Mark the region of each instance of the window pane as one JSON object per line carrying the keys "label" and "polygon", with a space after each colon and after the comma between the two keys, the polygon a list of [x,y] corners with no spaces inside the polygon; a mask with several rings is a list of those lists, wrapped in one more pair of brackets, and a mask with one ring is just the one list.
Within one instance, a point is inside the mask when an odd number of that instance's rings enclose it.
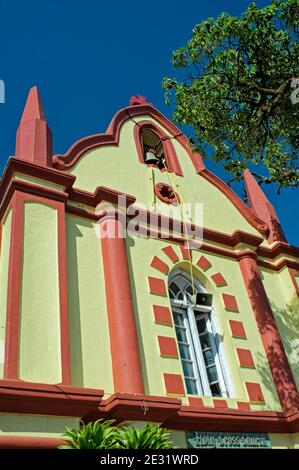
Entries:
{"label": "window pane", "polygon": [[172,282],[169,287],[173,292],[176,296],[180,290],[178,286],[173,282]]}
{"label": "window pane", "polygon": [[203,349],[211,348],[210,347],[210,343],[209,339],[208,334],[204,334],[200,336],[200,340],[202,348]]}
{"label": "window pane", "polygon": [[178,341],[181,341],[186,343],[188,342],[186,334],[186,330],[183,328],[181,328],[177,327],[176,330],[177,337]]}
{"label": "window pane", "polygon": [[197,385],[195,380],[189,379],[185,379],[186,386],[187,390],[187,393],[190,394],[196,395],[198,394],[198,390]]}
{"label": "window pane", "polygon": [[203,351],[204,358],[206,365],[209,365],[215,363],[214,356],[212,349],[208,349]]}
{"label": "window pane", "polygon": [[211,390],[212,396],[222,396],[220,389],[219,383],[215,383],[211,385],[210,384],[210,388]]}
{"label": "window pane", "polygon": [[219,380],[217,371],[216,366],[211,366],[213,367],[208,367],[207,370],[208,378],[210,383],[213,382],[217,381]]}
{"label": "window pane", "polygon": [[201,333],[205,332],[206,330],[206,322],[205,318],[202,318],[197,320],[197,324],[198,332]]}
{"label": "window pane", "polygon": [[174,319],[174,323],[179,326],[184,326],[184,324],[183,315],[176,312],[174,312],[173,315]]}
{"label": "window pane", "polygon": [[179,343],[179,348],[181,357],[184,359],[191,359],[190,355],[189,346],[185,345]]}
{"label": "window pane", "polygon": [[182,361],[183,371],[184,371],[184,375],[188,377],[195,377],[193,363],[194,362],[190,362]]}

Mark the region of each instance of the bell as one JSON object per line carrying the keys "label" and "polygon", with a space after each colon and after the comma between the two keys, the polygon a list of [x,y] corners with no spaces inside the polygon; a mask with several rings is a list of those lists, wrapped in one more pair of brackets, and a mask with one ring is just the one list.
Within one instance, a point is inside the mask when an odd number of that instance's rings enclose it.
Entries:
{"label": "bell", "polygon": [[191,300],[192,304],[195,309],[197,308],[206,307],[211,308],[212,306],[212,302],[213,298],[212,294],[206,293],[201,293],[197,292],[197,293],[191,296]]}
{"label": "bell", "polygon": [[152,164],[156,165],[159,161],[159,160],[154,152],[154,149],[150,149],[145,153],[145,157],[144,160],[146,164]]}

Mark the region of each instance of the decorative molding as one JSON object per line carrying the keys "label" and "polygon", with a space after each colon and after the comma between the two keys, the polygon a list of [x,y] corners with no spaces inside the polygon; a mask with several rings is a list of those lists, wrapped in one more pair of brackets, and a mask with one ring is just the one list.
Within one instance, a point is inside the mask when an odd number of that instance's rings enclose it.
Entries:
{"label": "decorative molding", "polygon": [[227,286],[227,282],[223,276],[223,275],[219,272],[212,275],[211,278],[214,282],[217,287],[222,287]]}
{"label": "decorative molding", "polygon": [[249,399],[251,403],[260,404],[266,403],[265,402],[264,398],[260,384],[256,383],[249,382],[245,382],[245,384]]}
{"label": "decorative molding", "polygon": [[202,254],[196,263],[199,268],[204,271],[207,271],[212,265]]}
{"label": "decorative molding", "polygon": [[170,310],[168,307],[156,305],[153,305],[154,316],[155,318],[155,323],[164,325],[169,326],[173,326],[172,317]]}
{"label": "decorative molding", "polygon": [[230,294],[222,293],[222,297],[225,310],[227,310],[232,312],[239,313],[239,309],[237,303],[236,297],[235,296]]}
{"label": "decorative molding", "polygon": [[247,368],[255,368],[255,366],[253,358],[250,350],[248,349],[236,348],[236,352],[237,354],[240,367]]}
{"label": "decorative molding", "polygon": [[177,347],[177,345],[175,339],[171,337],[162,336],[158,336],[158,340],[160,352],[160,355],[163,357],[175,358],[179,358]]}
{"label": "decorative molding", "polygon": [[176,374],[165,373],[163,374],[164,378],[165,388],[167,394],[179,396],[185,396],[185,390],[183,380],[181,376],[182,375]]}
{"label": "decorative molding", "polygon": [[157,296],[167,297],[167,292],[164,280],[150,276],[148,276],[148,279],[150,294],[159,295]]}
{"label": "decorative molding", "polygon": [[86,388],[80,388],[58,384],[53,385],[37,383],[32,383],[19,380],[0,380],[0,409],[8,413],[16,413],[37,414],[80,417],[86,414],[97,410],[104,394],[103,390],[99,390]]}
{"label": "decorative molding", "polygon": [[173,263],[175,263],[179,261],[179,257],[178,256],[174,250],[172,246],[168,245],[170,246],[165,247],[162,249],[163,251]]}
{"label": "decorative molding", "polygon": [[229,323],[231,331],[233,338],[241,339],[245,339],[246,340],[247,338],[243,323],[240,321],[233,320],[229,320]]}
{"label": "decorative molding", "polygon": [[161,260],[161,259],[156,256],[154,256],[151,262],[150,266],[166,275],[168,274],[169,270],[169,269],[168,265]]}

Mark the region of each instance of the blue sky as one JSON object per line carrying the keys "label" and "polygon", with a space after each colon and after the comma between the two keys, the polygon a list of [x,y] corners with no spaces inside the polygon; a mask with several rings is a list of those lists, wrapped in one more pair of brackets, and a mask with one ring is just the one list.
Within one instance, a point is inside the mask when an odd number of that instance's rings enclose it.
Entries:
{"label": "blue sky", "polygon": [[[190,38],[192,29],[196,23],[209,16],[217,16],[222,10],[238,16],[250,4],[250,0],[215,0],[208,2],[197,0],[152,0],[148,2],[135,1],[63,0],[36,0],[18,1],[0,0],[0,42],[1,46],[0,79],[4,80],[6,88],[6,103],[0,105],[0,172],[4,167],[8,156],[15,153],[15,133],[29,88],[35,84],[39,87],[50,127],[54,136],[54,152],[64,153],[75,140],[87,135],[104,131],[116,111],[128,104],[130,96],[138,93],[143,95],[170,119],[173,111],[165,105],[161,85],[162,77],[174,75],[170,60],[172,50],[182,45]],[[280,196],[276,195],[274,188],[268,187],[264,190],[275,207],[290,243],[299,244],[298,190],[283,190]],[[224,172],[210,161],[207,167],[223,178]],[[269,4],[270,0],[261,0],[256,3],[261,6]]]}

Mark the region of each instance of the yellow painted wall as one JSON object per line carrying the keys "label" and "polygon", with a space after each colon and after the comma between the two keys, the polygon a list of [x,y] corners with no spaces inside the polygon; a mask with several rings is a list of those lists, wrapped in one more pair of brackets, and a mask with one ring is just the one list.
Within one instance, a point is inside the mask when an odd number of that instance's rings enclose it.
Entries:
{"label": "yellow painted wall", "polygon": [[274,272],[263,268],[261,271],[265,288],[282,340],[297,386],[299,387],[299,301],[287,267],[278,272]]}
{"label": "yellow painted wall", "polygon": [[67,254],[68,276],[69,316],[70,336],[72,385],[104,389],[106,393],[113,393],[113,387],[112,370],[105,291],[101,254],[101,247],[100,240],[96,237],[95,224],[83,218],[71,216],[67,216]]}
{"label": "yellow painted wall", "polygon": [[8,276],[9,261],[10,245],[11,227],[11,223],[12,215],[10,210],[5,220],[3,220],[2,231],[2,235],[0,257],[0,378],[3,378],[5,343],[6,319],[7,298]]}
{"label": "yellow painted wall", "polygon": [[20,332],[19,367],[19,374],[21,379],[34,382],[57,383],[61,381],[60,323],[59,300],[58,265],[57,226],[57,210],[51,207],[34,202],[25,202],[24,215],[24,242],[21,299]]}
{"label": "yellow painted wall", "polygon": [[[143,204],[149,208],[149,192],[150,188],[148,185],[149,171],[146,165],[139,163],[133,133],[135,123],[131,120],[127,120],[121,128],[119,146],[108,146],[96,148],[85,153],[70,171],[76,178],[75,187],[88,191],[94,192],[97,186],[103,185],[135,196],[138,204]],[[172,139],[180,163],[184,174],[184,178],[176,177],[185,202],[200,202],[204,204],[204,226],[210,228],[230,234],[238,229],[257,235],[261,235],[242,216],[221,191],[197,174],[187,153],[180,143]],[[172,183],[166,174],[155,168],[154,173],[155,183]],[[145,119],[154,121],[150,116],[140,116],[133,119],[137,122]],[[165,210],[170,206],[163,204]],[[163,130],[169,135],[167,131]]]}
{"label": "yellow painted wall", "polygon": [[31,437],[35,436],[46,437],[60,437],[66,430],[66,426],[73,428],[79,428],[79,417],[48,416],[38,415],[16,414],[8,414],[0,413],[0,441],[2,436],[16,436],[18,435]]}

